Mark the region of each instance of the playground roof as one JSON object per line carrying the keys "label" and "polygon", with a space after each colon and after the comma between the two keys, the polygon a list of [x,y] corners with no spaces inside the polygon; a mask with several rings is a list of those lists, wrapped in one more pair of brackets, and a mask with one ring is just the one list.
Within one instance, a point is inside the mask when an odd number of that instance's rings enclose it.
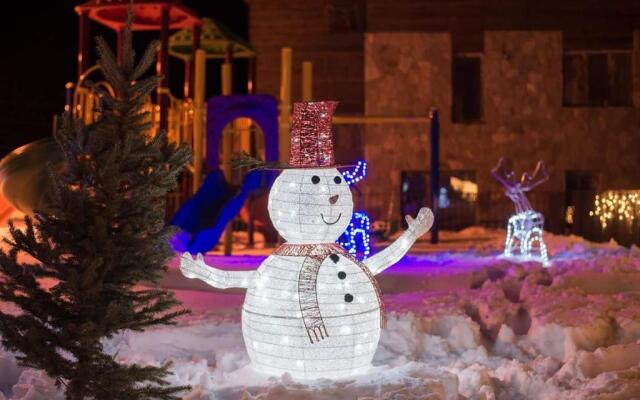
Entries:
{"label": "playground roof", "polygon": [[[250,44],[245,41],[220,22],[210,18],[202,18],[203,24],[200,39],[200,48],[206,51],[206,58],[225,58],[227,54],[228,49],[231,49],[234,58],[253,58],[256,54]],[[169,42],[169,54],[180,59],[188,59],[192,57],[193,53],[193,31],[189,27],[171,35]]]}
{"label": "playground roof", "polygon": [[182,4],[180,0],[135,0],[132,2],[129,0],[90,0],[80,5],[75,8],[76,12],[88,11],[90,19],[117,31],[123,29],[126,23],[127,12],[128,6],[132,3],[134,16],[132,30],[136,31],[147,30],[160,30],[161,26],[162,7],[169,7],[169,29],[181,29],[190,27],[201,22],[196,12]]}

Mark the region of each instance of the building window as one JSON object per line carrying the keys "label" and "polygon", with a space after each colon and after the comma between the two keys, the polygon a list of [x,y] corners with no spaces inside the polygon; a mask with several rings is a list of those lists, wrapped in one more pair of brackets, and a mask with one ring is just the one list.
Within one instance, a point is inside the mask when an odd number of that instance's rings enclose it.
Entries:
{"label": "building window", "polygon": [[478,189],[475,170],[449,170],[440,172],[438,193],[435,199],[431,196],[431,180],[429,171],[401,171],[401,194],[400,215],[404,222],[404,215],[416,215],[420,208],[426,206],[433,207],[433,202],[437,201],[439,225],[441,229],[459,230],[476,224]]}
{"label": "building window", "polygon": [[466,123],[477,122],[481,120],[482,112],[481,102],[482,98],[481,75],[481,60],[480,56],[454,56],[452,66],[452,122]]}
{"label": "building window", "polygon": [[366,0],[332,0],[325,6],[325,13],[330,33],[361,33],[366,31]]}
{"label": "building window", "polygon": [[573,51],[564,55],[563,66],[564,91],[563,96],[565,106],[630,106],[632,102],[632,84],[631,51]]}

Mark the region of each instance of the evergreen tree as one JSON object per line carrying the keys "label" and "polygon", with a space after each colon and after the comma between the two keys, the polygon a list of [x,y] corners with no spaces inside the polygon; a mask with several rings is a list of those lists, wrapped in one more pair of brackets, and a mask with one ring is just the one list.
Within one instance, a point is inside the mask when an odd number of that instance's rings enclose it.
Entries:
{"label": "evergreen tree", "polygon": [[190,159],[189,149],[169,144],[165,132],[150,136],[150,114],[143,112],[143,106],[159,81],[156,76],[142,78],[145,71],[153,64],[157,43],[149,47],[139,63],[135,65],[130,30],[124,31],[123,60],[120,66],[104,41],[98,38],[99,63],[106,78],[114,90],[114,96],[96,87],[103,98],[98,122],[87,126],[67,115],[55,139],[64,155],[63,169],[51,169],[50,208],[25,219],[26,226],[23,230],[10,225],[9,251],[0,253],[0,301],[17,304],[19,314],[0,313],[0,332],[3,346],[16,353],[21,365],[44,370],[65,390],[67,399],[174,399],[185,387],[170,387],[167,381],[168,367],[125,365],[116,362],[115,355],[104,354],[102,341],[123,330],[141,331],[154,325],[171,324],[175,318],[186,313],[171,293],[158,289],[155,285],[173,254],[168,244],[170,230],[164,223],[166,193],[175,186],[177,176]]}

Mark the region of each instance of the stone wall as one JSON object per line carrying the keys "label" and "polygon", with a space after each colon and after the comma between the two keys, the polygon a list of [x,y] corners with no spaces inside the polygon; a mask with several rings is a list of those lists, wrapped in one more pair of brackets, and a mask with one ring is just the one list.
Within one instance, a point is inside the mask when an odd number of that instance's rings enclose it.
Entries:
{"label": "stone wall", "polygon": [[[362,104],[363,82],[362,78],[363,62],[362,52],[363,34],[356,29],[352,31],[332,31],[332,23],[336,17],[333,1],[327,0],[306,1],[292,0],[246,0],[249,5],[250,41],[258,54],[256,76],[258,92],[279,97],[280,72],[281,64],[280,52],[282,47],[291,47],[293,52],[293,67],[292,96],[294,101],[299,101],[301,97],[301,65],[303,61],[313,61],[313,91],[314,99],[323,100],[335,99],[340,101],[339,113],[362,113]],[[353,11],[347,7],[345,11]]]}
{"label": "stone wall", "polygon": [[[640,111],[632,107],[562,107],[562,65],[563,45],[561,32],[548,31],[490,31],[484,33],[482,64],[483,117],[480,123],[460,124],[451,122],[451,67],[452,59],[451,36],[446,33],[368,33],[365,38],[365,112],[369,115],[426,115],[430,107],[437,107],[441,112],[441,169],[475,170],[480,193],[501,190],[490,175],[490,170],[503,155],[513,160],[516,171],[531,170],[540,158],[547,163],[552,178],[539,190],[562,192],[565,186],[565,170],[593,170],[601,173],[601,185],[605,188],[640,188],[640,155],[637,145],[640,135]],[[365,188],[367,209],[376,217],[385,217],[391,206],[393,219],[399,219],[400,173],[404,170],[429,170],[429,134],[427,125],[401,125],[367,126],[365,141],[365,156],[370,164],[370,174]]]}
{"label": "stone wall", "polygon": [[[428,116],[430,107],[437,106],[443,109],[442,120],[449,121],[451,99],[451,43],[449,34],[394,33],[390,34],[366,34],[365,42],[365,114],[380,116]],[[369,175],[362,187],[365,197],[367,210],[376,218],[388,218],[386,213],[391,212],[394,217],[399,217],[400,172],[404,170],[426,170],[429,164],[429,130],[427,124],[383,124],[385,125],[367,125],[365,137],[365,158],[369,164]],[[443,142],[443,149],[449,148]]]}

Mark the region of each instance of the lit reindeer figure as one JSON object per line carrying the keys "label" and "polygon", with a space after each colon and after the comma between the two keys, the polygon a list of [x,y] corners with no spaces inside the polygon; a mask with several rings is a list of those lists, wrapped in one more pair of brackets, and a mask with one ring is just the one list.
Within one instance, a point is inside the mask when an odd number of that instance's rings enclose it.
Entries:
{"label": "lit reindeer figure", "polygon": [[548,262],[548,251],[543,239],[544,221],[544,216],[534,210],[526,197],[525,192],[529,191],[540,184],[548,180],[549,176],[543,161],[539,161],[532,175],[526,172],[522,174],[520,181],[517,180],[515,172],[509,169],[504,158],[501,158],[497,166],[492,169],[492,175],[506,188],[506,194],[513,202],[515,206],[515,214],[509,218],[504,253],[506,257],[517,255],[527,258],[539,259],[546,266]]}

